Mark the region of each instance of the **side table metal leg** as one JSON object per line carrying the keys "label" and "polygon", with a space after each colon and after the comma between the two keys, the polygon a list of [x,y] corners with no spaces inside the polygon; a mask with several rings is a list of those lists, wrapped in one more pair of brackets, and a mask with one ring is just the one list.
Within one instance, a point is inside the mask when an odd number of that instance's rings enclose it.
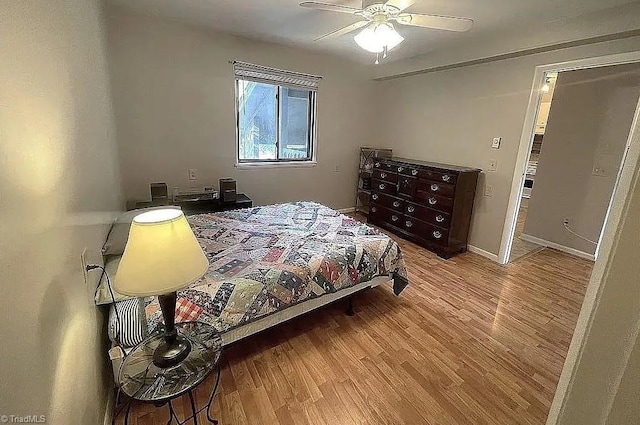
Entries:
{"label": "side table metal leg", "polygon": [[126,409],[125,416],[125,418],[124,425],[128,425],[129,416],[131,405],[131,403],[129,403]]}
{"label": "side table metal leg", "polygon": [[211,417],[210,412],[211,406],[218,388],[221,376],[221,371],[220,364],[218,364],[217,369],[217,371],[216,382],[212,391],[210,395],[206,409],[207,416],[207,420],[215,425],[219,424],[218,423],[218,420]]}
{"label": "side table metal leg", "polygon": [[175,412],[173,409],[172,403],[170,399],[167,404],[169,405],[169,418],[166,425],[170,425],[172,423],[174,416],[177,422],[179,423],[179,421]]}
{"label": "side table metal leg", "polygon": [[192,391],[190,390],[189,389],[188,393],[192,410],[193,416],[193,421],[194,425],[196,425],[198,424],[197,417],[197,413],[194,400]]}

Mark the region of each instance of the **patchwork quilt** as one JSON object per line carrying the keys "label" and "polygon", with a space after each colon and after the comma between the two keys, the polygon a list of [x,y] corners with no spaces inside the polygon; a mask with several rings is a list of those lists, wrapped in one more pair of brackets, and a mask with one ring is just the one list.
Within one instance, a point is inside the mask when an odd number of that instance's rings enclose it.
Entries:
{"label": "patchwork quilt", "polygon": [[[210,262],[210,267],[202,280],[179,292],[176,313],[176,322],[198,320],[211,324],[222,333],[296,304],[350,287],[378,276],[390,276],[394,278],[394,292],[398,296],[408,283],[404,259],[396,242],[369,226],[313,201],[288,203],[212,214],[193,215],[188,218],[194,232]],[[151,330],[160,322],[162,317],[157,298],[145,307]]]}

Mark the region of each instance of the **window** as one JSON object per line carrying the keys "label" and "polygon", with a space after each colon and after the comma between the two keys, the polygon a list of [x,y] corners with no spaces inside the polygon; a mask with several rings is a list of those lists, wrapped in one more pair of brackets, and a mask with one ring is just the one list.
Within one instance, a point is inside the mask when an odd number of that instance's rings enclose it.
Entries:
{"label": "window", "polygon": [[268,68],[239,62],[235,62],[234,67],[236,86],[237,146],[238,164],[283,163],[298,163],[314,161],[316,97],[319,77]]}

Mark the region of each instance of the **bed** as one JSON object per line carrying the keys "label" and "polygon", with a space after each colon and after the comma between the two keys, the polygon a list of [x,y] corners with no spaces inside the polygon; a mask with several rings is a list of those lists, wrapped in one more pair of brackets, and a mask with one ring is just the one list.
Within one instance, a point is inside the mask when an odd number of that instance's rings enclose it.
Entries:
{"label": "bed", "polygon": [[[329,303],[352,295],[356,292],[383,284],[391,285],[395,294],[399,295],[408,283],[404,260],[398,244],[389,237],[373,228],[320,204],[312,202],[294,202],[212,214],[189,215],[188,220],[210,263],[209,269],[201,280],[178,292],[176,321],[202,321],[213,325],[221,334],[226,345]],[[143,307],[149,330],[161,323],[162,316],[156,297]]]}

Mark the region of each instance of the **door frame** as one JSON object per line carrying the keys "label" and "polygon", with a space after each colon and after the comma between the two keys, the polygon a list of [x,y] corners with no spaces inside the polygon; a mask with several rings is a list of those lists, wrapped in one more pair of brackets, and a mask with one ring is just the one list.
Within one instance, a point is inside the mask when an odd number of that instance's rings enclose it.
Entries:
{"label": "door frame", "polygon": [[[499,264],[507,264],[511,252],[524,183],[526,175],[527,162],[530,156],[535,130],[535,126],[542,94],[541,89],[545,81],[545,75],[550,72],[561,72],[596,68],[610,66],[636,63],[640,62],[640,51],[631,52],[583,59],[537,66],[535,70],[529,102],[525,118],[510,192],[507,212],[504,223],[498,260]],[[596,249],[596,258],[600,250],[600,246],[605,232],[602,231]],[[611,201],[605,217],[609,217],[613,203]],[[627,143],[627,152],[632,138],[630,133]],[[621,168],[618,173],[618,181],[620,180]]]}

